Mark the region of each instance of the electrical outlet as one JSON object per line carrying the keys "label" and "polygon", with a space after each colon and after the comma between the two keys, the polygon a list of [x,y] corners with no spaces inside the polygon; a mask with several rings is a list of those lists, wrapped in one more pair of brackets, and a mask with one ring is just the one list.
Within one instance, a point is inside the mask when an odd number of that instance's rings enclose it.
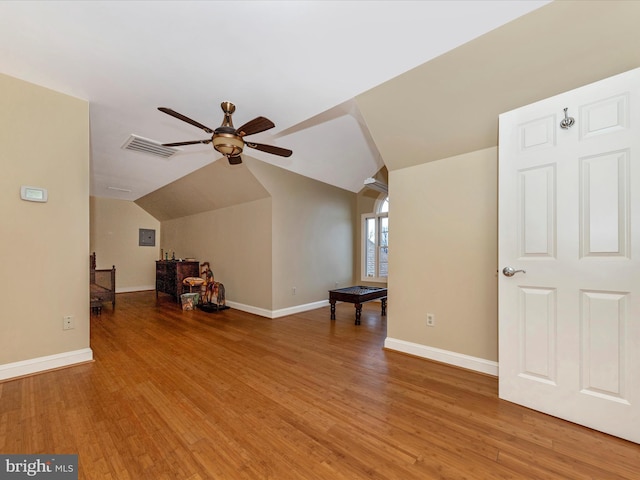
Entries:
{"label": "electrical outlet", "polygon": [[75,327],[73,316],[69,315],[67,315],[63,317],[63,330],[67,330],[74,329]]}
{"label": "electrical outlet", "polygon": [[292,295],[296,295],[296,287],[292,287]]}
{"label": "electrical outlet", "polygon": [[427,326],[434,327],[435,325],[435,315],[432,313],[428,313],[427,316],[427,320],[426,322]]}

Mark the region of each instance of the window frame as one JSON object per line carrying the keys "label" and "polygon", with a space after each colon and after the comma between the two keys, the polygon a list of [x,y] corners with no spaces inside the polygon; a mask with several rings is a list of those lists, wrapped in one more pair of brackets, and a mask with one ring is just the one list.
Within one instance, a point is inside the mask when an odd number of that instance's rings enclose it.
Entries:
{"label": "window frame", "polygon": [[[380,227],[383,218],[387,218],[387,228],[386,232],[388,236],[388,222],[389,212],[379,212],[380,208],[389,197],[384,196],[376,202],[376,213],[366,213],[361,215],[361,269],[360,276],[362,282],[388,283],[388,271],[386,276],[380,276],[380,260],[381,252],[384,247],[380,245],[380,240],[382,231]],[[368,254],[367,222],[372,219],[375,221],[376,230],[375,233],[375,258],[374,262],[375,276],[367,276],[367,252]],[[386,247],[388,252],[389,245],[387,235],[387,243]]]}

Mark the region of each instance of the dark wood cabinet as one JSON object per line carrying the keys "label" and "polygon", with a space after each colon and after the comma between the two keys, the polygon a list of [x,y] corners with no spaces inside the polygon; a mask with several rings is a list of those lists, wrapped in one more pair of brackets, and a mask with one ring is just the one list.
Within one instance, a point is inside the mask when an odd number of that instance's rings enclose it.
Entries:
{"label": "dark wood cabinet", "polygon": [[199,277],[199,261],[184,261],[162,260],[156,262],[156,298],[159,292],[171,294],[178,303],[180,300],[180,296],[183,291],[183,280],[188,277]]}

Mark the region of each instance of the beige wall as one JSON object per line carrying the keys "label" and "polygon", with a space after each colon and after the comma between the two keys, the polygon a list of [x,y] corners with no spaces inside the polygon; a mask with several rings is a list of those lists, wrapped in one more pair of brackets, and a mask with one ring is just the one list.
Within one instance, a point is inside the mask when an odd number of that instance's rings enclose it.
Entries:
{"label": "beige wall", "polygon": [[[390,190],[393,194],[393,204],[390,210],[390,225],[388,337],[497,362],[497,148],[483,150],[417,166],[390,172]],[[426,313],[435,313],[436,327],[426,327]]]}
{"label": "beige wall", "polygon": [[[0,261],[3,273],[0,277],[0,365],[89,348],[89,342],[89,126],[87,102],[0,74],[0,143],[2,147],[2,174],[0,178]],[[48,188],[48,203],[22,202],[19,192],[21,184]],[[62,329],[64,315],[73,315],[75,329],[66,331]]]}
{"label": "beige wall", "polygon": [[[498,138],[498,114],[640,66],[640,1],[591,1],[554,1],[384,83],[357,97],[357,104],[388,170],[392,171],[495,146]],[[562,108],[558,106],[558,115],[562,115]]]}
{"label": "beige wall", "polygon": [[[272,244],[273,268],[272,279],[273,291],[272,310],[276,311],[327,300],[329,288],[349,286],[353,281],[353,250],[356,195],[347,191],[250,158],[247,164],[256,177],[272,195]],[[297,290],[294,296],[293,287]]]}
{"label": "beige wall", "polygon": [[[176,258],[193,257],[210,263],[216,279],[225,284],[227,300],[248,307],[253,311],[267,316],[285,314],[287,309],[327,300],[329,289],[351,284],[353,280],[353,257],[355,194],[299,175],[244,155],[244,166],[271,196],[266,198],[162,222],[162,248],[176,252]],[[186,189],[189,182],[177,180],[171,191],[183,184]]]}
{"label": "beige wall", "polygon": [[[112,264],[116,266],[116,291],[121,292],[155,289],[155,260],[160,259],[160,222],[134,203],[129,201],[96,197],[91,196],[90,201],[90,252],[96,252],[97,268],[111,268]],[[156,247],[139,246],[139,228],[152,229],[156,231]]]}
{"label": "beige wall", "polygon": [[227,300],[261,309],[271,309],[271,199],[267,198],[162,222],[161,231],[161,247],[166,251],[175,252],[176,258],[195,258],[200,262],[209,261],[216,280],[224,283]]}
{"label": "beige wall", "polygon": [[[619,1],[555,1],[359,95],[356,100],[365,122],[389,172],[390,184],[390,223],[388,347],[425,357],[457,362],[459,357],[442,353],[439,349],[475,357],[470,363],[465,359],[457,363],[497,374],[497,244],[496,224],[497,208],[496,157],[498,114],[639,66],[640,53],[639,2]],[[425,327],[427,312],[436,314],[436,328]]]}

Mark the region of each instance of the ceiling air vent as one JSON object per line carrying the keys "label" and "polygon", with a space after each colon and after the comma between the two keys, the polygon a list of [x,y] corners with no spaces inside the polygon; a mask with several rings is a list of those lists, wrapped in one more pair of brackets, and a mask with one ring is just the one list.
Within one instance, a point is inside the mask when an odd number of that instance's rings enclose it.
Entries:
{"label": "ceiling air vent", "polygon": [[159,143],[155,141],[141,137],[132,134],[122,146],[123,149],[144,153],[164,158],[169,158],[179,151],[178,149],[163,146]]}

